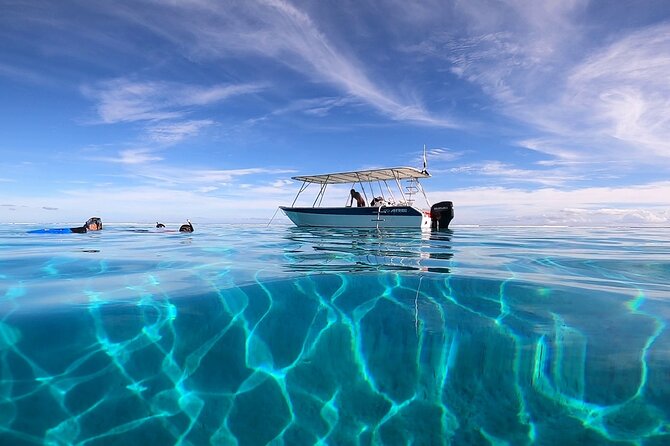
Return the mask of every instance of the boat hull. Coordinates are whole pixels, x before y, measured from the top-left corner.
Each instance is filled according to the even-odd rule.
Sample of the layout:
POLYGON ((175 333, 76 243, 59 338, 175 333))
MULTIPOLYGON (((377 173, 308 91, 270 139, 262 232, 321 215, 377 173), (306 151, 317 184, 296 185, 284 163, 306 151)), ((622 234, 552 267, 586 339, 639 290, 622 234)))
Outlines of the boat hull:
POLYGON ((282 206, 281 209, 296 226, 320 227, 357 228, 421 228, 430 229, 430 214, 410 206, 359 207, 286 207, 282 206))

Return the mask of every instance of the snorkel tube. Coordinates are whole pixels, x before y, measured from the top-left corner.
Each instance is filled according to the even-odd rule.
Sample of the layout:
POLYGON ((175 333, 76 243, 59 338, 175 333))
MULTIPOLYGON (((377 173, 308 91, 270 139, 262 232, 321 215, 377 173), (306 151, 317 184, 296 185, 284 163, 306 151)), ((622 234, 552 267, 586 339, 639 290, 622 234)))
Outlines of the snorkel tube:
POLYGON ((187 224, 180 225, 179 232, 183 232, 192 233, 194 230, 192 223, 187 218, 187 224))

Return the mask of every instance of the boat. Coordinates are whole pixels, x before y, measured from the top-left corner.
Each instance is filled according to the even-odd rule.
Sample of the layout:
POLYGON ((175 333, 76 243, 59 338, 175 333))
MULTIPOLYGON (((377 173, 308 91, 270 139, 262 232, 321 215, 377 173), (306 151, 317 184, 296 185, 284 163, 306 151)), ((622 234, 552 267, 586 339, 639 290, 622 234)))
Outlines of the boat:
POLYGON ((385 168, 292 177, 293 180, 303 182, 291 206, 279 206, 285 214, 296 226, 303 227, 370 228, 415 228, 439 230, 447 229, 454 215, 452 201, 442 201, 431 206, 419 180, 432 177, 425 169, 421 170, 410 167, 385 168), (347 199, 345 206, 321 207, 328 186, 336 184, 352 184, 347 199), (312 184, 319 185, 319 190, 311 207, 295 207, 298 197, 312 184), (416 197, 420 195, 425 199, 428 209, 422 209, 415 205, 416 197), (356 197, 361 201, 356 207, 356 197), (355 189, 360 186, 360 193, 355 189), (390 181, 394 187, 389 186, 390 181))

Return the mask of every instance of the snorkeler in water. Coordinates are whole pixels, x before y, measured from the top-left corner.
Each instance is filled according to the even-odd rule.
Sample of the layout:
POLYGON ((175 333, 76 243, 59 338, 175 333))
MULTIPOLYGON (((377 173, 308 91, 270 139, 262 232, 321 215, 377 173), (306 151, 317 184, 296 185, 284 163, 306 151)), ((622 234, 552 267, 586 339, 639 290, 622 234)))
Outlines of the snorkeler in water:
POLYGON ((190 233, 194 232, 194 229, 192 223, 187 218, 187 224, 180 225, 179 232, 183 232, 190 233))
POLYGON ((68 228, 62 228, 42 229, 27 231, 30 233, 84 233, 97 231, 101 230, 103 226, 101 218, 97 217, 91 217, 86 221, 84 225, 80 227, 68 228))
MULTIPOLYGON (((188 219, 186 224, 181 225, 178 231, 178 232, 182 232, 189 233, 194 232, 194 229, 192 223, 188 219)), ((163 223, 157 222, 156 223, 156 229, 159 229, 158 233, 159 232, 175 232, 177 231, 171 229, 167 229, 165 225, 163 223)))

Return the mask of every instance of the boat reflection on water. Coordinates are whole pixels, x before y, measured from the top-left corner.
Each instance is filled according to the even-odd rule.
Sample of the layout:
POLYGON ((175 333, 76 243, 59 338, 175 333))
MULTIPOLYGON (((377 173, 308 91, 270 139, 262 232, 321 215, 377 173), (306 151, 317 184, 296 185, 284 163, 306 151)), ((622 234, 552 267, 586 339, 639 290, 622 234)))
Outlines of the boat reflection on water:
POLYGON ((412 229, 396 229, 390 230, 372 229, 292 227, 286 229, 285 238, 290 246, 284 250, 285 261, 284 266, 291 271, 325 273, 353 272, 360 271, 416 271, 436 273, 449 273, 453 250, 451 244, 452 231, 428 232, 412 229))

